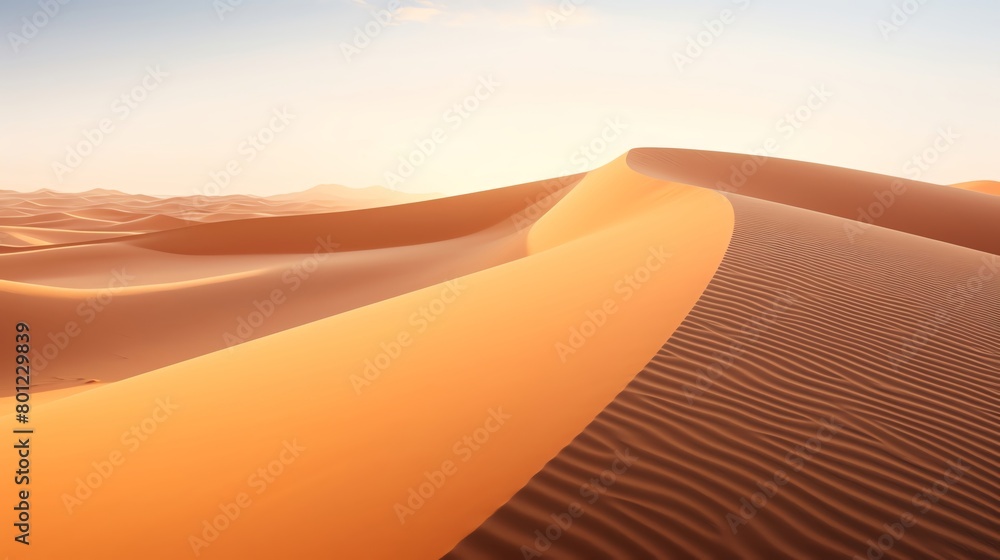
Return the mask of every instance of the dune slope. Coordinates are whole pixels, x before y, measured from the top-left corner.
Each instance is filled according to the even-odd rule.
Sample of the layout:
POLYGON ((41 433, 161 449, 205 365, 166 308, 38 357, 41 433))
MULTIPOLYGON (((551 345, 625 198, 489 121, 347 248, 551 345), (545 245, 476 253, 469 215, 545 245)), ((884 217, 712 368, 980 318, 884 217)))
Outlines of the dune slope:
POLYGON ((201 558, 438 558, 490 516, 597 416, 630 381, 689 312, 715 272, 732 234, 732 206, 715 192, 662 182, 633 172, 623 158, 590 174, 542 217, 526 241, 531 250, 521 258, 254 340, 233 352, 219 351, 35 406, 34 427, 46 437, 45 460, 37 465, 35 523, 46 530, 24 558, 177 559, 196 553, 201 558), (610 192, 646 202, 640 207, 621 203, 604 216, 591 206, 610 192), (138 444, 128 437, 130 426, 152 426, 138 444), (120 452, 114 471, 102 478, 98 469, 120 452), (71 430, 86 418, 86 430, 71 430), (208 525, 222 515, 217 530, 208 525))
MULTIPOLYGON (((201 224, 107 241, 44 247, 0 255, 0 305, 13 317, 29 318, 37 336, 32 352, 35 391, 78 386, 93 380, 112 382, 241 343, 526 256, 528 228, 578 182, 579 176, 415 204, 351 212, 265 218, 201 224)), ((13 360, 13 347, 2 346, 0 358, 13 360)), ((0 396, 13 395, 13 386, 2 386, 0 396)))
POLYGON ((509 501, 446 556, 453 559, 520 558, 865 558, 869 546, 907 513, 915 523, 900 540, 884 537, 893 558, 999 558, 1000 550, 1000 448, 996 444, 1000 416, 1000 257, 877 227, 851 244, 843 234, 843 219, 737 195, 729 195, 737 214, 734 237, 719 271, 689 316, 636 378, 595 421, 509 501))
POLYGON ((771 201, 850 219, 865 224, 857 227, 845 224, 845 228, 858 233, 871 224, 1000 255, 1000 200, 981 193, 848 169, 783 159, 696 150, 634 149, 627 155, 630 165, 642 172, 658 178, 771 201))

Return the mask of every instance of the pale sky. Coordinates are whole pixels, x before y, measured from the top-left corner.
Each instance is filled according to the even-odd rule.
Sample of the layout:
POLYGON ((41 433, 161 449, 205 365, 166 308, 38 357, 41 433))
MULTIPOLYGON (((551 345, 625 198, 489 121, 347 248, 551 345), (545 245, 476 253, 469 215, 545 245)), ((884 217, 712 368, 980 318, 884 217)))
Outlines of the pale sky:
POLYGON ((773 155, 944 183, 1000 178, 1000 57, 1000 2, 977 0, 714 0, 512 0, 506 1, 384 0, 9 0, 0 4, 0 77, 0 189, 78 191, 101 187, 148 194, 277 194, 326 184, 390 186, 402 191, 455 194, 537 180, 597 167, 635 147, 670 147, 751 152, 772 138, 780 148, 773 155), (933 163, 915 165, 913 157, 928 157, 933 163))

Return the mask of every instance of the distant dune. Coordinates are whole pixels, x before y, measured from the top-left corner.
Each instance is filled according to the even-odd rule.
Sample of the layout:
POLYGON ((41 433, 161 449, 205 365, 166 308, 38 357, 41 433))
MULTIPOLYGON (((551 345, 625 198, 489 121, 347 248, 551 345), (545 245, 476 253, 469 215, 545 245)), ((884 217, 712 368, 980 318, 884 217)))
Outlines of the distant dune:
MULTIPOLYGON (((60 341, 82 326, 72 344, 65 346, 43 338, 55 360, 40 355, 34 382, 37 387, 51 389, 77 385, 90 377, 112 382, 303 324, 524 256, 527 228, 537 216, 521 215, 539 200, 557 199, 580 178, 562 179, 416 204, 355 211, 199 223, 177 228, 176 218, 157 216, 142 218, 148 226, 157 221, 169 227, 163 231, 118 236, 104 232, 87 240, 63 239, 58 246, 23 245, 0 257, 5 272, 0 280, 0 303, 16 316, 36 316, 35 326, 60 341), (276 307, 265 323, 253 326, 246 324, 260 306, 276 307), (280 290, 282 305, 269 304, 273 290, 280 290), (149 342, 157 340, 172 340, 169 346, 149 342)), ((0 396, 12 394, 13 388, 0 386, 0 396)), ((10 348, 0 348, 0 356, 12 357, 10 348)))
POLYGON ((1000 182, 994 181, 974 181, 952 185, 957 188, 993 195, 1000 195, 1000 182))
POLYGON ((628 154, 630 165, 654 177, 771 201, 853 220, 863 224, 859 226, 845 225, 854 231, 863 231, 871 224, 996 254, 1000 253, 1000 220, 995 219, 1000 213, 1000 198, 984 197, 977 193, 899 178, 835 167, 781 159, 703 151, 670 149, 637 149, 628 154))
POLYGON ((375 207, 440 198, 439 195, 431 195, 398 191, 378 186, 374 186, 363 188, 351 188, 338 185, 319 185, 304 191, 283 195, 269 197, 270 200, 280 200, 306 202, 328 201, 349 208, 375 207))
POLYGON ((379 187, 356 189, 334 185, 322 185, 301 192, 264 198, 244 195, 171 197, 167 198, 128 194, 106 189, 95 189, 79 193, 58 193, 45 189, 33 192, 0 191, 0 252, 13 248, 57 245, 102 239, 110 236, 104 233, 110 231, 125 235, 160 231, 203 221, 226 221, 258 217, 286 216, 362 209, 404 204, 437 198, 437 195, 408 194, 379 187), (10 226, 39 227, 48 230, 40 235, 14 230, 10 226))
MULTIPOLYGON (((1000 198, 986 195, 995 183, 942 186, 804 162, 690 150, 640 149, 589 173, 447 198, 422 199, 377 188, 352 190, 328 185, 276 197, 157 198, 100 190, 72 194, 0 192, 0 305, 9 321, 31 324, 32 424, 40 444, 32 468, 34 543, 19 559, 334 558, 1000 558, 1000 198)), ((0 406, 13 411, 14 387, 0 385, 0 406)), ((15 362, 12 344, 0 346, 0 361, 15 362)), ((13 497, 13 478, 0 484, 13 497)))

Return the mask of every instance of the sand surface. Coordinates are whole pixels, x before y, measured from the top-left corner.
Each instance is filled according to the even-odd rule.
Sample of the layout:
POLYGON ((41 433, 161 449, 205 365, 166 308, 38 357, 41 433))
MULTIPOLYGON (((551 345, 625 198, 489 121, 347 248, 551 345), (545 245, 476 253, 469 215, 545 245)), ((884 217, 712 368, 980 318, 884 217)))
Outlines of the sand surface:
POLYGON ((848 169, 783 159, 705 151, 670 149, 636 149, 629 153, 629 163, 638 170, 655 177, 770 201, 849 219, 861 225, 846 224, 855 231, 862 231, 874 226, 892 229, 1000 255, 1000 199, 969 190, 947 188, 923 182, 848 169))
MULTIPOLYGON (((688 313, 715 272, 732 234, 732 210, 726 199, 710 191, 665 183, 633 172, 622 159, 586 177, 558 202, 545 202, 538 230, 505 232, 522 250, 465 275, 459 265, 448 268, 450 280, 393 295, 239 345, 234 351, 218 351, 35 405, 33 427, 45 437, 47 461, 37 466, 36 524, 60 539, 39 536, 34 555, 52 557, 157 558, 185 557, 196 549, 201 557, 391 558, 440 556, 484 521, 611 402, 688 313), (253 500, 220 536, 205 533, 203 524, 240 499, 243 491, 253 500), (410 502, 410 492, 437 471, 448 471, 444 484, 424 503, 410 502), (116 451, 125 457, 89 496, 84 479, 116 451), (122 431, 149 418, 154 433, 137 445, 122 431), (601 311, 605 316, 581 344, 573 342, 573 332, 601 311), (264 485, 253 472, 268 465, 287 474, 264 485), (642 200, 597 212, 593 205, 617 199, 642 200), (109 520, 115 520, 116 539, 109 543, 106 531, 109 520), (86 430, 66 431, 87 416, 86 430), (283 538, 275 539, 273 528, 282 527, 283 538), (564 413, 551 415, 557 401, 564 413)), ((518 213, 553 186, 539 184, 399 207, 419 210, 410 233, 377 231, 367 238, 351 228, 341 251, 351 255, 443 243, 524 223, 518 213), (434 203, 449 210, 429 220, 437 229, 425 231, 434 203)), ((123 315, 148 311, 161 296, 160 329, 169 317, 199 331, 206 310, 226 306, 225 293, 257 294, 240 286, 247 273, 135 286, 116 296, 95 336, 112 336, 110 313, 115 306, 124 310, 118 333, 164 351, 164 345, 135 334, 137 318, 123 315), (198 317, 182 319, 181 307, 188 299, 203 303, 198 317), (206 290, 220 284, 226 289, 176 297, 176 290, 206 290)), ((164 255, 247 254, 246 246, 217 239, 201 245, 183 243, 201 228, 217 234, 225 224, 209 224, 132 238, 124 245, 164 255)), ((4 293, 47 301, 78 300, 82 295, 49 276, 47 285, 7 281, 4 293)), ((294 231, 278 227, 273 234, 289 243, 305 243, 316 233, 310 220, 294 231)), ((487 249, 470 243, 443 252, 469 256, 487 249)), ((424 263, 390 271, 397 280, 426 268, 424 263)), ((279 254, 279 243, 263 244, 260 257, 279 254)), ((372 259, 401 267, 398 253, 372 259)), ((40 251, 98 250, 92 244, 40 251)), ((72 344, 101 355, 95 342, 72 344)))
MULTIPOLYGON (((46 390, 79 385, 91 380, 111 382, 242 343, 525 256, 528 227, 538 215, 539 199, 552 205, 579 180, 579 176, 557 181, 545 181, 467 196, 364 210, 201 223, 162 231, 53 246, 36 246, 0 255, 0 303, 14 317, 30 317, 39 336, 33 348, 35 390, 46 390)), ((1 347, 0 359, 13 359, 13 347, 1 347)), ((0 396, 13 395, 14 387, 0 387, 0 396)))
MULTIPOLYGON (((166 199, 99 190, 73 194, 0 192, 0 306, 11 320, 32 323, 32 548, 2 549, 13 558, 155 559, 198 558, 864 558, 900 520, 913 521, 888 547, 886 558, 1000 558, 1000 256, 1000 199, 987 194, 990 182, 948 187, 808 163, 688 150, 641 149, 589 173, 449 198, 418 200, 376 189, 347 192, 333 185, 266 199, 231 194, 206 200, 166 199)), ((12 386, 0 387, 3 412, 15 406, 12 386)), ((0 360, 13 364, 14 348, 5 345, 0 360)), ((10 496, 15 488, 8 476, 0 486, 10 496)))
POLYGON ((1000 413, 1000 257, 888 230, 874 230, 852 245, 843 234, 841 219, 732 194, 735 211, 735 235, 719 271, 687 319, 617 399, 517 495, 451 552, 449 558, 600 558, 865 558, 868 546, 908 513, 917 521, 891 549, 890 558, 1000 558, 1000 449, 996 444, 1000 413), (567 530, 548 528, 569 511, 583 512, 567 530), (977 276, 995 274, 979 291, 977 276))

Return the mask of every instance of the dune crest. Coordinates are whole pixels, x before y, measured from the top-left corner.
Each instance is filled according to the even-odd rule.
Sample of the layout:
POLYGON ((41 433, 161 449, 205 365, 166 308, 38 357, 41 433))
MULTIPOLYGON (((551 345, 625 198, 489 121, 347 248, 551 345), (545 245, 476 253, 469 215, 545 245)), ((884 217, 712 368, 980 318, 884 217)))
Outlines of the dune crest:
POLYGON ((203 523, 247 488, 247 475, 292 448, 299 454, 287 466, 289 474, 253 500, 225 532, 199 553, 206 558, 267 555, 307 558, 324 557, 334 550, 345 558, 439 557, 491 515, 585 427, 637 373, 693 306, 720 263, 732 232, 730 203, 714 192, 658 181, 632 172, 622 160, 591 173, 541 217, 549 216, 529 254, 489 268, 248 342, 232 352, 216 352, 37 406, 38 430, 53 434, 96 407, 104 411, 71 441, 50 444, 51 461, 39 466, 40 499, 35 503, 37 522, 63 538, 42 540, 32 553, 52 557, 108 546, 100 529, 112 514, 161 503, 155 535, 127 521, 114 545, 115 557, 178 558, 193 552, 189 537, 202 535, 203 523), (94 495, 67 515, 63 494, 74 490, 75 478, 117 443, 122 423, 139 421, 168 396, 176 411, 94 495), (638 209, 624 206, 615 224, 592 223, 600 191, 656 194, 654 202, 638 209), (447 481, 422 503, 411 502, 411 492, 441 472, 447 481), (175 480, 190 481, 186 500, 176 501, 175 480), (509 298, 511 286, 534 286, 509 298), (279 526, 286 537, 277 541, 269 528, 279 526), (574 342, 574 330, 587 333, 582 344, 574 342), (564 413, 553 417, 550 408, 558 402, 564 413), (353 426, 331 436, 330 426, 353 426), (233 434, 246 434, 233 446, 233 434), (479 438, 474 450, 466 438, 479 438))
POLYGON ((1000 195, 1000 182, 996 181, 973 181, 951 185, 956 188, 993 195, 1000 195))
POLYGON ((856 231, 868 230, 870 226, 892 229, 1000 255, 1000 198, 984 197, 979 193, 916 181, 837 167, 776 158, 695 150, 642 148, 629 151, 628 162, 634 169, 654 177, 761 199, 849 219, 865 225, 859 226, 846 225, 856 231))
POLYGON ((435 199, 440 195, 404 193, 378 187, 355 189, 334 185, 321 185, 301 192, 267 197, 244 195, 164 197, 129 194, 107 189, 95 189, 78 193, 60 193, 47 189, 30 192, 0 190, 0 247, 0 253, 14 249, 71 244, 112 237, 118 237, 173 229, 200 222, 229 221, 257 217, 286 216, 345 211, 397 205, 435 199), (31 236, 33 227, 42 230, 31 236))

